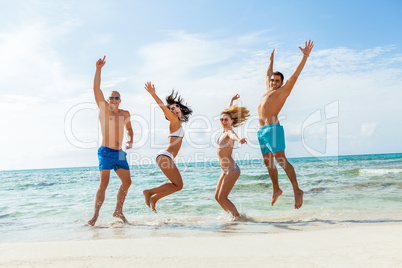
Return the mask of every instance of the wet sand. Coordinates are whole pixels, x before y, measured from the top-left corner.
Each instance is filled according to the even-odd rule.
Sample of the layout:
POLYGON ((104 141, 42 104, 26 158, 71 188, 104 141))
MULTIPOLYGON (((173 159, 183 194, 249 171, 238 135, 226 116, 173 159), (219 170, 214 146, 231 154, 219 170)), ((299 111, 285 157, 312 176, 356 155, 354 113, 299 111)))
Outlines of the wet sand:
POLYGON ((220 236, 156 237, 102 240, 45 242, 35 243, 12 243, 0 244, 0 266, 15 267, 106 267, 112 266, 145 267, 291 267, 396 267, 402 264, 402 244, 401 240, 402 228, 401 222, 393 224, 366 224, 322 230, 295 231, 269 234, 249 234, 220 236))

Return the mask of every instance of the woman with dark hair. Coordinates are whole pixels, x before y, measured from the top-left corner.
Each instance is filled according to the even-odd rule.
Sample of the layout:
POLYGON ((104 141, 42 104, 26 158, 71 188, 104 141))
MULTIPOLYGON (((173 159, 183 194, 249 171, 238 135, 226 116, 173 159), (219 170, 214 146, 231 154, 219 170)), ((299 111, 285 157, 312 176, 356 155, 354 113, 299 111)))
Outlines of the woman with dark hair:
POLYGON ((146 205, 156 212, 155 205, 158 200, 164 197, 182 189, 183 183, 181 175, 174 162, 174 160, 180 149, 184 135, 184 131, 181 125, 181 122, 187 122, 189 117, 192 113, 192 110, 183 103, 183 99, 172 91, 170 95, 166 97, 167 106, 166 106, 156 94, 154 85, 150 82, 145 83, 145 89, 150 93, 162 110, 166 118, 170 122, 169 126, 170 134, 168 137, 168 143, 167 147, 159 152, 156 159, 157 164, 165 175, 170 181, 148 190, 143 191, 146 205))
POLYGON ((234 100, 236 100, 240 97, 237 93, 232 99, 229 107, 223 110, 221 113, 220 121, 223 128, 223 131, 217 141, 218 148, 217 151, 222 172, 218 182, 215 194, 215 198, 219 204, 226 212, 230 212, 232 216, 236 218, 239 217, 239 213, 233 203, 227 198, 240 175, 240 169, 234 161, 232 157, 232 153, 235 140, 241 144, 247 143, 246 138, 240 139, 233 130, 232 127, 239 127, 249 116, 249 110, 245 107, 241 107, 236 105, 232 105, 234 100))

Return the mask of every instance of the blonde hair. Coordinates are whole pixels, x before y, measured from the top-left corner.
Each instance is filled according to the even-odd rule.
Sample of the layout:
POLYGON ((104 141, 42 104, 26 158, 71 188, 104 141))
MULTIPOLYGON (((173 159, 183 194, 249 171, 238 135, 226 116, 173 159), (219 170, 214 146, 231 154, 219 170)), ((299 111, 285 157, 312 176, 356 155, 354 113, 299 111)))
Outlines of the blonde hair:
POLYGON ((230 117, 233 121, 233 127, 237 127, 241 125, 242 123, 246 121, 249 116, 250 116, 249 111, 246 107, 240 107, 236 104, 237 105, 233 105, 225 109, 220 113, 222 114, 226 114, 230 116, 230 117))

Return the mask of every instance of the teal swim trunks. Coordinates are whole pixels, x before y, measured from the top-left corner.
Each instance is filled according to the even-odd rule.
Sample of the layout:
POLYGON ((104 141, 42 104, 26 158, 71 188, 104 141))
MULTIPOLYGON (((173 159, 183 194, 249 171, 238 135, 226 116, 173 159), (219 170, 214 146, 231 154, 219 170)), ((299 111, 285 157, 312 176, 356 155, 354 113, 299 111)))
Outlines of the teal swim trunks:
POLYGON ((284 151, 285 149, 285 145, 284 130, 282 126, 278 123, 274 123, 276 124, 270 124, 262 127, 257 133, 261 151, 263 155, 269 152, 275 153, 279 151, 284 151))
POLYGON ((126 158, 127 153, 122 150, 123 149, 117 150, 113 149, 103 146, 101 146, 98 150, 99 168, 100 172, 102 170, 107 170, 114 169, 114 172, 115 171, 121 168, 126 170, 130 169, 127 161, 126 158))

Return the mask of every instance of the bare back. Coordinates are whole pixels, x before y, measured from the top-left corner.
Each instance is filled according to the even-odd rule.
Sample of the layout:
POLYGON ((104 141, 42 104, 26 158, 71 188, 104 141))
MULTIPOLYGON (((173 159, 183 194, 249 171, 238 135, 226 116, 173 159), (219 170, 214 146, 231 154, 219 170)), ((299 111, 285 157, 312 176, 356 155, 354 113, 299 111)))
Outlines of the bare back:
POLYGON ((104 107, 100 107, 104 105, 100 105, 99 118, 100 123, 101 127, 102 137, 102 145, 109 148, 119 150, 122 148, 122 144, 124 136, 124 128, 128 119, 129 121, 129 112, 125 110, 119 109, 118 112, 113 112, 109 110, 108 104, 106 101, 104 107))

